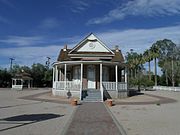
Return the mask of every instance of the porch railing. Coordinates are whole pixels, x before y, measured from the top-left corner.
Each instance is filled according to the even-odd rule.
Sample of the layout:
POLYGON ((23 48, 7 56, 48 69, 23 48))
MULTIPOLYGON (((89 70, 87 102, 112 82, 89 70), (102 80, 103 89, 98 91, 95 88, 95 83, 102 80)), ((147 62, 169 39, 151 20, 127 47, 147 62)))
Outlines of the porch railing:
POLYGON ((127 90, 127 83, 123 82, 118 82, 118 89, 119 91, 123 90, 127 90))
POLYGON ((54 82, 56 83, 56 90, 66 90, 75 91, 79 91, 80 89, 80 83, 79 83, 72 81, 66 81, 66 85, 65 82, 63 81, 58 81, 54 82), (65 87, 66 86, 66 89, 65 87))
MULTIPOLYGON (((104 90, 115 91, 116 91, 116 82, 102 82, 103 88, 104 90)), ((117 90, 120 91, 126 91, 127 89, 127 83, 123 82, 118 82, 117 86, 117 90)))
POLYGON ((21 90, 23 89, 23 85, 12 85, 12 89, 16 89, 21 90))
MULTIPOLYGON (((56 90, 67 90, 76 91, 80 91, 80 82, 68 81, 67 81, 65 85, 65 82, 63 81, 57 81, 55 82, 56 90), (66 89, 65 87, 66 86, 66 89)), ((106 90, 112 91, 116 91, 116 82, 102 82, 103 89, 106 90)), ((120 91, 126 91, 127 89, 127 83, 123 82, 118 82, 117 86, 117 90, 120 91)))
POLYGON ((102 82, 103 88, 105 90, 116 90, 116 82, 102 82))

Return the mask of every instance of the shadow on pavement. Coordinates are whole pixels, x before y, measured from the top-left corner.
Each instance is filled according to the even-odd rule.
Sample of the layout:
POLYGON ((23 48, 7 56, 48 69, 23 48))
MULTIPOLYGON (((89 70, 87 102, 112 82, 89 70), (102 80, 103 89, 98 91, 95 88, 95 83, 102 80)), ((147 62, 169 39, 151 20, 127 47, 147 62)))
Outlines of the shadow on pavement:
POLYGON ((49 114, 26 114, 28 115, 24 114, 26 115, 21 115, 9 117, 8 118, 0 119, 0 124, 20 124, 18 125, 17 125, 10 127, 2 129, 0 129, 0 131, 3 131, 19 127, 35 123, 47 120, 58 118, 63 116, 65 115, 49 114))
POLYGON ((30 103, 25 104, 21 104, 9 106, 0 106, 0 109, 8 108, 21 106, 25 106, 30 105, 43 103, 41 101, 40 102, 30 103))

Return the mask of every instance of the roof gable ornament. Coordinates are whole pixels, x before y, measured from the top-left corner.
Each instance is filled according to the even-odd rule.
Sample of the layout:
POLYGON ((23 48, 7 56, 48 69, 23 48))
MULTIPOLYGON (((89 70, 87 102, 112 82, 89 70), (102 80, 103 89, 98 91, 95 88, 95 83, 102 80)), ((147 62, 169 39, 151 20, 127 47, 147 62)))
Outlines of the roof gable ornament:
POLYGON ((69 53, 70 54, 74 52, 102 52, 102 53, 104 52, 114 54, 114 52, 109 48, 99 39, 92 33, 90 34, 75 46, 69 53))

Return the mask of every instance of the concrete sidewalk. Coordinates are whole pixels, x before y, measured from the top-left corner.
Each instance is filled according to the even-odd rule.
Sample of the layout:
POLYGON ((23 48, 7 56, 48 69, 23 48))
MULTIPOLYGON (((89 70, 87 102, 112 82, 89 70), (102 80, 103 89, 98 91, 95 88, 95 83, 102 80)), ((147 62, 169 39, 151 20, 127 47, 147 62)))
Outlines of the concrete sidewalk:
POLYGON ((8 89, 0 89, 0 135, 60 135, 63 130, 77 107, 72 107, 71 105, 67 104, 63 104, 51 102, 41 101, 35 101, 31 100, 19 99, 22 97, 26 97, 32 95, 36 95, 40 93, 45 93, 49 91, 49 90, 42 89, 44 90, 29 90, 19 91, 8 89))
POLYGON ((65 135, 121 135, 119 128, 117 126, 113 120, 111 116, 106 108, 103 103, 84 103, 78 107, 73 117, 71 122, 67 128, 65 132, 65 135))
POLYGON ((124 129, 128 135, 180 135, 180 116, 179 118, 180 110, 180 92, 164 91, 144 91, 145 94, 143 95, 136 96, 125 99, 124 100, 127 104, 119 105, 117 105, 115 101, 116 105, 110 108, 110 109, 117 121, 123 125, 124 129), (147 95, 151 95, 151 97, 154 98, 152 101, 149 100, 147 95), (132 101, 136 102, 136 104, 130 104, 131 100, 132 101), (142 101, 141 104, 137 104, 140 101, 142 101), (147 102, 151 102, 151 104, 144 103, 147 102), (157 102, 152 103, 153 100, 157 102), (171 101, 175 100, 174 101, 176 102, 169 102, 171 101), (129 100, 129 104, 126 102, 129 100))

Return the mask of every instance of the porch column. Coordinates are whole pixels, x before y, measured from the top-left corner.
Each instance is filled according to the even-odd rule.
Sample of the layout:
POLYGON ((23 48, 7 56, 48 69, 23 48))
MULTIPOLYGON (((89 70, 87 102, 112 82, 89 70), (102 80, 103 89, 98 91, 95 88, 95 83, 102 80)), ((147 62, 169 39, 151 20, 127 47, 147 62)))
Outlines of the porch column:
POLYGON ((23 79, 21 79, 21 84, 23 89, 23 79))
POLYGON ((59 81, 62 81, 62 76, 61 78, 62 74, 61 69, 59 71, 59 81))
POLYGON ((67 78, 66 80, 67 69, 67 65, 65 63, 64 67, 65 65, 64 70, 64 90, 66 90, 66 82, 67 78))
POLYGON ((103 100, 103 93, 102 80, 102 62, 100 65, 100 87, 102 102, 103 100))
POLYGON ((56 64, 55 73, 56 73, 55 76, 55 81, 58 81, 58 69, 56 64))
POLYGON ((81 78, 80 91, 80 101, 82 99, 82 95, 83 83, 83 64, 81 62, 81 78))
POLYGON ((23 85, 23 80, 21 78, 21 85, 23 85))
POLYGON ((53 68, 53 80, 52 78, 54 84, 54 66, 53 68))
POLYGON ((127 72, 126 67, 124 70, 125 82, 126 84, 127 82, 127 72))
POLYGON ((30 80, 28 80, 28 88, 30 88, 30 80))
POLYGON ((127 73, 128 69, 126 67, 124 71, 125 73, 124 77, 125 75, 125 88, 128 92, 128 80, 127 76, 128 78, 127 73))
POLYGON ((116 64, 115 68, 115 72, 116 82, 116 92, 118 89, 118 66, 116 64))

